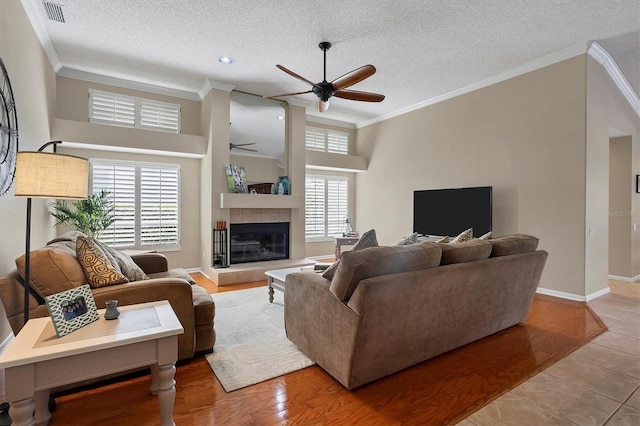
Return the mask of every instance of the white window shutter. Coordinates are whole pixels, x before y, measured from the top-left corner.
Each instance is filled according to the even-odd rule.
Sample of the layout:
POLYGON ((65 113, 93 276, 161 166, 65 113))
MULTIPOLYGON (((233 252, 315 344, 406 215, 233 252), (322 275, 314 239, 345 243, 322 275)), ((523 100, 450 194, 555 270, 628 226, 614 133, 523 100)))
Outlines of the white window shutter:
POLYGON ((179 133, 180 127, 180 106, 177 104, 173 104, 150 100, 141 99, 139 103, 140 107, 140 128, 155 130, 163 130, 175 133, 179 133))
POLYGON ((308 150, 327 152, 343 154, 348 154, 349 150, 349 135, 347 132, 343 132, 322 128, 307 126, 305 136, 305 148, 308 150))
POLYGON ((346 179, 330 178, 327 181, 327 237, 334 237, 341 236, 345 220, 348 214, 348 183, 346 179))
POLYGON ((114 93, 90 89, 89 94, 90 99, 89 103, 90 107, 89 116, 90 122, 154 130, 160 130, 175 133, 180 133, 180 104, 164 102, 150 99, 140 98, 114 93))
POLYGON ((116 217, 115 223, 101 234, 99 239, 112 247, 122 249, 151 249, 158 250, 179 249, 180 239, 179 208, 180 166, 173 164, 140 163, 121 161, 99 160, 91 159, 91 183, 93 192, 97 193, 104 189, 110 193, 114 200, 116 217))
POLYGON ((323 178, 307 176, 305 184, 305 237, 310 239, 317 238, 324 238, 325 234, 324 230, 325 224, 325 187, 323 178))
POLYGON ((308 240, 320 240, 330 239, 341 235, 345 219, 348 214, 348 178, 325 176, 317 176, 309 175, 306 177, 305 194, 305 238, 308 240))
POLYGON ((136 198, 136 183, 135 168, 133 164, 99 162, 91 161, 92 173, 92 193, 98 193, 102 190, 109 192, 115 204, 116 221, 106 230, 101 234, 99 239, 110 246, 117 248, 135 248, 136 198))
POLYGON ((128 127, 135 127, 135 114, 136 98, 129 96, 94 90, 90 90, 90 122, 106 124, 110 124, 128 127))
POLYGON ((140 169, 140 241, 141 247, 147 248, 149 247, 176 246, 179 242, 179 168, 175 167, 144 165, 140 169))

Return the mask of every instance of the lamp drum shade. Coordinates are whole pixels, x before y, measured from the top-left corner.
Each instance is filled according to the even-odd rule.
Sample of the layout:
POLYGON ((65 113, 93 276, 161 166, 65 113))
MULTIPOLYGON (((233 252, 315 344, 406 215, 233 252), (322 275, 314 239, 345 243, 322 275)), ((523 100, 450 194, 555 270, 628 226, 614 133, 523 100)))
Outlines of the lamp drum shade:
POLYGON ((17 153, 17 158, 15 176, 15 196, 66 199, 86 199, 88 194, 88 172, 89 164, 87 159, 75 156, 53 153, 23 151, 17 153))

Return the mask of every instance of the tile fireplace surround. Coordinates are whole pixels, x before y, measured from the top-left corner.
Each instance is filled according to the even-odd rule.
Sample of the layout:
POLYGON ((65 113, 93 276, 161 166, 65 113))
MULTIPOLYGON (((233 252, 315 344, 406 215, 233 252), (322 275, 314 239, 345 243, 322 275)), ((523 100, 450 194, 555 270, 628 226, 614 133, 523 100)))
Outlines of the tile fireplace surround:
MULTIPOLYGON (((259 262, 254 262, 231 265, 229 268, 219 269, 213 269, 211 280, 218 285, 226 285, 247 282, 266 280, 264 273, 268 270, 287 268, 291 267, 309 265, 316 263, 312 260, 308 259, 286 259, 282 260, 259 262)), ((232 208, 230 211, 230 216, 229 220, 230 224, 255 223, 291 222, 291 210, 288 208, 232 208)))

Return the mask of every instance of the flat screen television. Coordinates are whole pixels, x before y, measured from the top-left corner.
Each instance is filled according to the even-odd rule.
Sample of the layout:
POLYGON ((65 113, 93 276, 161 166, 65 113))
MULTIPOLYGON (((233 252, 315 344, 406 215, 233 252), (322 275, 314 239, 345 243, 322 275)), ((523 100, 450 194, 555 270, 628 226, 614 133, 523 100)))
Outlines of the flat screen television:
POLYGON ((488 186, 478 187, 426 190, 414 190, 414 204, 413 231, 420 234, 432 236, 456 236, 466 229, 473 228, 473 236, 480 236, 492 230, 492 187, 488 186))

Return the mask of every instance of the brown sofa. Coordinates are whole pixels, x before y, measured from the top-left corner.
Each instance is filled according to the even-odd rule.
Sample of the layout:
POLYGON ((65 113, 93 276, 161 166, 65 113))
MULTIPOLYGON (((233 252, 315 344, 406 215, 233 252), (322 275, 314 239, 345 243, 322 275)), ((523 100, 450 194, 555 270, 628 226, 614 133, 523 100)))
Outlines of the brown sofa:
POLYGON ((307 271, 287 275, 285 289, 285 324, 288 338, 306 354, 348 389, 355 388, 519 323, 527 317, 548 253, 537 249, 538 239, 527 235, 516 235, 484 241, 475 239, 464 243, 439 244, 426 242, 400 247, 373 247, 343 254, 333 279, 329 281, 316 272, 307 271))
MULTIPOLYGON (((184 333, 178 337, 178 360, 192 358, 196 352, 211 352, 215 342, 214 320, 215 306, 210 294, 203 288, 197 285, 183 269, 169 269, 166 257, 159 253, 148 253, 131 256, 135 263, 148 275, 150 279, 131 282, 92 289, 92 293, 98 309, 104 308, 106 301, 116 299, 121 306, 168 299, 184 329, 184 333)), ((75 238, 62 237, 54 240, 42 248, 31 252, 30 269, 31 292, 29 300, 30 318, 49 316, 43 297, 88 283, 77 257, 75 238)), ((0 279, 0 296, 13 331, 16 335, 23 325, 24 288, 23 284, 24 268, 24 255, 15 260, 18 268, 0 279)))

